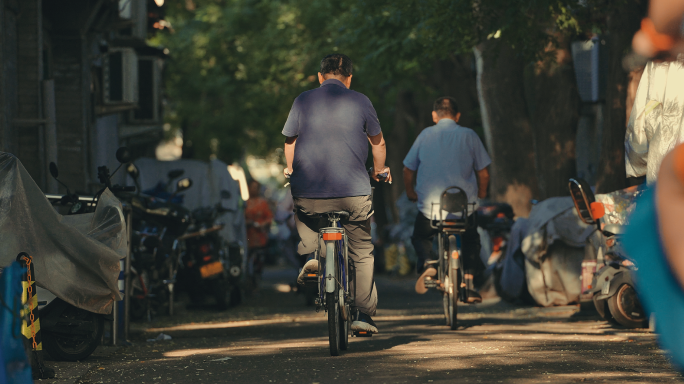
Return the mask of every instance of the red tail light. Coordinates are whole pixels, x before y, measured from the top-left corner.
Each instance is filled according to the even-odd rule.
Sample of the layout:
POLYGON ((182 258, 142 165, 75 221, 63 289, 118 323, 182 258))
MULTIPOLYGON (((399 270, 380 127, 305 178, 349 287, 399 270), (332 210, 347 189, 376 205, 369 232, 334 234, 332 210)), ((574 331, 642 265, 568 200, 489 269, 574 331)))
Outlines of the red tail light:
POLYGON ((210 260, 211 260, 212 256, 210 255, 208 256, 203 257, 203 261, 206 262, 210 260))

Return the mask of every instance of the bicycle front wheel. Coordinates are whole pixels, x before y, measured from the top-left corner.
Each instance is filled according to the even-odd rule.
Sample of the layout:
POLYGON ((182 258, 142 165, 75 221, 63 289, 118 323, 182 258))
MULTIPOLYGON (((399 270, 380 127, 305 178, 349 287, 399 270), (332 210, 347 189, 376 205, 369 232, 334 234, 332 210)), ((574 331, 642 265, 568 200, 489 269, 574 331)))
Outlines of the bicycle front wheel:
POLYGON ((338 302, 337 293, 338 289, 335 289, 335 292, 326 294, 327 303, 328 321, 329 338, 330 352, 331 356, 338 356, 340 349, 340 319, 341 315, 338 302))
POLYGON ((451 330, 456 330, 458 327, 457 321, 458 303, 458 296, 459 280, 457 276, 460 270, 453 268, 449 268, 449 281, 450 287, 448 288, 449 312, 449 323, 451 330))

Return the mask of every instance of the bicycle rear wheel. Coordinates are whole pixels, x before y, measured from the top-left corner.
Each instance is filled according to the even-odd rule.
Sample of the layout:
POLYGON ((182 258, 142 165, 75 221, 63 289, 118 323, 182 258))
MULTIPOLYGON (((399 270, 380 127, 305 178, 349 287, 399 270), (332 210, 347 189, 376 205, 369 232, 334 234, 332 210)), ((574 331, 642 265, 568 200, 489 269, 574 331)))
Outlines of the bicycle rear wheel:
POLYGON ((448 293, 449 315, 449 324, 452 331, 458 329, 457 318, 458 305, 460 282, 458 277, 459 273, 459 269, 457 268, 459 260, 459 256, 457 248, 456 238, 453 234, 449 236, 448 261, 446 264, 448 269, 449 284, 446 288, 448 293))
POLYGON ((450 324, 451 315, 450 314, 451 306, 450 302, 451 302, 449 291, 449 288, 451 285, 448 273, 444 273, 442 279, 440 279, 443 285, 442 297, 442 301, 445 318, 445 325, 449 326, 450 324))
POLYGON ((335 289, 335 292, 326 294, 327 304, 328 320, 329 340, 330 352, 331 356, 338 356, 340 349, 340 325, 341 315, 337 298, 338 293, 338 289, 335 289))
POLYGON ((445 318, 445 325, 450 326, 450 299, 448 291, 450 284, 448 270, 448 255, 446 246, 444 243, 445 239, 441 232, 438 236, 439 250, 438 279, 442 287, 442 298, 443 310, 445 318))
POLYGON ((449 311, 449 323, 451 330, 456 330, 458 327, 457 319, 458 305, 458 296, 459 280, 457 276, 459 271, 454 268, 449 268, 449 283, 450 285, 448 289, 449 311))
POLYGON ((349 337, 351 322, 350 316, 351 316, 348 306, 345 304, 342 309, 347 312, 347 320, 344 320, 344 317, 342 313, 340 313, 339 318, 339 327, 340 341, 339 345, 341 350, 347 350, 349 343, 349 337))

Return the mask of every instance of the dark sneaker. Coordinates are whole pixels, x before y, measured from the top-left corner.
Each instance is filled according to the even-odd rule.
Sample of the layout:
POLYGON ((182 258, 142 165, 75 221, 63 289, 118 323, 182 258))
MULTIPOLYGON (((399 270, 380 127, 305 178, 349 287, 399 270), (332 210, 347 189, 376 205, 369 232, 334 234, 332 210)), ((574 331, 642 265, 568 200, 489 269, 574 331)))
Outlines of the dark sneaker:
POLYGON ((480 294, 476 291, 470 289, 466 289, 467 301, 468 304, 473 304, 480 303, 482 302, 482 298, 480 294))
POLYGON ((352 322, 351 327, 351 331, 362 331, 369 332, 376 335, 378 331, 377 327, 371 317, 368 315, 359 311, 356 319, 352 322))
POLYGON ((297 279, 297 283, 301 285, 305 284, 304 283, 304 279, 306 276, 310 274, 314 274, 314 275, 318 273, 318 261, 314 259, 310 259, 312 260, 307 261, 303 268, 301 270, 297 279))

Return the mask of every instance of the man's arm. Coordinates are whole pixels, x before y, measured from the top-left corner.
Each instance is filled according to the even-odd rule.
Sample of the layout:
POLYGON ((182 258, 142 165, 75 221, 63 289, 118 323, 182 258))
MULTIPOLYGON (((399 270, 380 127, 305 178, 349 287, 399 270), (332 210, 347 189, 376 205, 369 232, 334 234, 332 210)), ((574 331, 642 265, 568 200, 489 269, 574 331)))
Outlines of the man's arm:
POLYGON ((369 141, 371 145, 373 158, 374 167, 374 171, 372 177, 376 181, 380 181, 378 175, 385 173, 387 173, 387 178, 384 180, 391 183, 392 177, 390 172, 390 168, 385 165, 386 155, 386 149, 385 142, 383 137, 382 132, 377 135, 373 136, 368 136, 369 141))
POLYGON ((404 184, 408 199, 413 202, 416 202, 418 198, 417 194, 414 188, 416 171, 414 171, 404 166, 403 172, 404 184))
POLYGON ((284 175, 287 177, 292 174, 292 166, 294 157, 295 145, 297 138, 297 136, 293 137, 288 137, 285 142, 284 149, 284 153, 286 161, 286 167, 284 170, 284 175))
POLYGON ((487 190, 490 178, 487 166, 481 170, 476 172, 476 175, 478 187, 478 198, 485 198, 487 195, 487 190))

